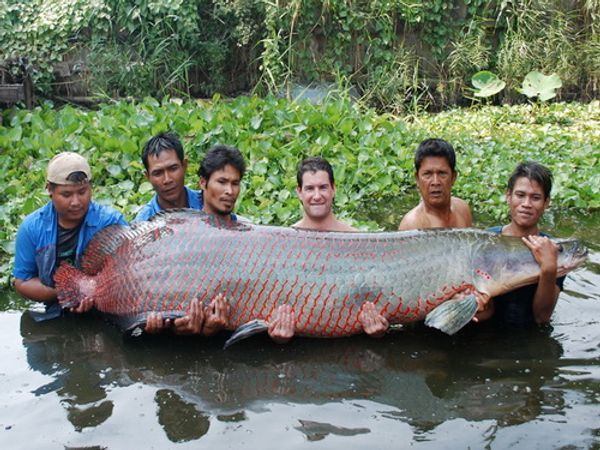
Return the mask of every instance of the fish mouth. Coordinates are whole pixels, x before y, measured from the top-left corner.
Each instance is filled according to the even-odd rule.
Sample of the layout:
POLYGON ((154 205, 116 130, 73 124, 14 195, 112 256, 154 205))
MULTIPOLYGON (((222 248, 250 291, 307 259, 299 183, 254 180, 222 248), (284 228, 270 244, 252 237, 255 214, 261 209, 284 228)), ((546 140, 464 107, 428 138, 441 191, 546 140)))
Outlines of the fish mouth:
POLYGON ((589 251, 586 247, 579 242, 572 244, 572 241, 563 240, 559 240, 555 242, 559 247, 559 254, 566 251, 571 254, 566 256, 567 261, 559 266, 557 269, 557 275, 562 276, 582 265, 587 259, 589 251), (570 249, 564 248, 571 243, 574 247, 570 249))

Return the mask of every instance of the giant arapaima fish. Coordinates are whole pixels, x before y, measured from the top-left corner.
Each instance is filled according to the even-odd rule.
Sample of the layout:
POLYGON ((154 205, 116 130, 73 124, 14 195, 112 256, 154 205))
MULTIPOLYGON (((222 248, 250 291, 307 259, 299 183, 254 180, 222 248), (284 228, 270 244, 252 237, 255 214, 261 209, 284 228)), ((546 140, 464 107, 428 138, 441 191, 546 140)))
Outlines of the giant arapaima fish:
MULTIPOLYGON (((76 305, 83 297, 92 297, 97 310, 115 317, 123 329, 130 332, 143 327, 149 312, 160 312, 166 317, 174 318, 185 315, 192 299, 196 297, 207 304, 217 293, 224 293, 230 304, 229 328, 233 330, 245 324, 268 322, 278 305, 285 303, 292 305, 296 318, 295 335, 321 337, 343 337, 363 332, 358 317, 362 304, 370 300, 391 324, 414 322, 426 319, 427 324, 452 335, 473 318, 477 308, 472 289, 495 296, 537 281, 539 267, 528 248, 518 239, 474 229, 445 229, 421 231, 364 233, 319 232, 289 228, 224 222, 198 211, 180 210, 159 214, 150 221, 138 223, 131 227, 113 225, 99 232, 90 243, 83 258, 81 271, 67 264, 61 265, 55 275, 59 301, 64 307, 76 305)), ((560 244, 559 277, 578 266, 586 259, 587 251, 575 240, 562 240, 560 244)))

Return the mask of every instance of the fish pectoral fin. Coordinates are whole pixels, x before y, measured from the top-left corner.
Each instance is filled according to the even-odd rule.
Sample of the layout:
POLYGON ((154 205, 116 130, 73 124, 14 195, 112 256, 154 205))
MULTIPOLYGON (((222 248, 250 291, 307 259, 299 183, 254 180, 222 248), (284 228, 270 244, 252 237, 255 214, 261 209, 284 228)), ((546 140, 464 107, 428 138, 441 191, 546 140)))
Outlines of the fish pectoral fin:
POLYGON ((477 311, 477 303, 475 295, 471 294, 463 298, 456 300, 449 300, 443 303, 427 314, 425 321, 426 325, 440 330, 449 335, 453 335, 473 319, 477 311))
POLYGON ((253 320, 246 323, 237 328, 231 336, 225 343, 224 348, 227 348, 233 344, 239 341, 247 338, 253 335, 264 332, 268 330, 268 323, 263 320, 253 320))

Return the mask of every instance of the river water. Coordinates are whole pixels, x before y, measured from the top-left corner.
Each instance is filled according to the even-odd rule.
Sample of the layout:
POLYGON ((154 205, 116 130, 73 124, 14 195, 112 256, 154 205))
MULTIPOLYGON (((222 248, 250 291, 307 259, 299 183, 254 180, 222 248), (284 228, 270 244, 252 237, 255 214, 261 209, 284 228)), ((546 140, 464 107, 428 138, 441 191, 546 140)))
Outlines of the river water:
POLYGON ((11 292, 0 292, 0 449, 253 448, 269 449, 470 448, 505 449, 600 448, 600 213, 585 217, 550 218, 545 229, 555 236, 576 236, 590 248, 590 257, 585 267, 568 276, 550 327, 501 331, 488 326, 469 326, 451 338, 417 324, 377 340, 360 336, 337 340, 295 339, 287 346, 278 346, 264 337, 255 337, 222 351, 223 337, 207 339, 164 336, 124 340, 115 328, 96 317, 69 317, 44 323, 34 323, 25 310, 30 305, 11 292))

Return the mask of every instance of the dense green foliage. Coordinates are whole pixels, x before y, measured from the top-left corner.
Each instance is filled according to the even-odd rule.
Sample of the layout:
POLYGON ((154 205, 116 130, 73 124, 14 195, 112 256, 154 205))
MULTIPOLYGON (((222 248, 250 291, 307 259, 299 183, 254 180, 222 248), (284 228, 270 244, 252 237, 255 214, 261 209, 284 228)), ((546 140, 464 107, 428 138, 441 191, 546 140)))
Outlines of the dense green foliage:
POLYGON ((48 105, 32 110, 4 110, 0 130, 0 282, 7 282, 15 232, 23 217, 49 200, 45 191, 45 170, 49 159, 58 152, 68 150, 79 152, 88 157, 93 170, 95 199, 113 204, 131 218, 138 206, 149 200, 153 190, 144 177, 140 155, 143 144, 152 134, 172 129, 183 138, 190 163, 188 185, 196 185, 198 161, 209 147, 217 143, 231 144, 240 148, 250 164, 237 210, 258 224, 292 224, 302 213, 294 193, 296 164, 307 155, 323 155, 334 164, 337 186, 336 211, 340 216, 365 229, 395 228, 401 217, 416 201, 413 173, 413 157, 416 146, 425 138, 435 136, 448 139, 457 149, 459 176, 454 193, 471 203, 476 217, 483 215, 505 219, 506 210, 502 197, 508 175, 519 160, 533 159, 548 165, 554 171, 556 184, 552 202, 560 208, 573 208, 584 211, 600 208, 600 128, 597 102, 589 104, 556 104, 541 106, 484 107, 404 118, 383 114, 340 100, 317 106, 271 98, 242 97, 225 102, 217 97, 209 102, 158 101, 148 98, 138 103, 123 102, 106 105, 94 112, 67 107, 57 110, 48 105))
POLYGON ((519 90, 524 76, 533 70, 546 74, 556 73, 564 83, 558 98, 597 98, 600 82, 600 0, 497 0, 369 0, 289 0, 276 2, 237 0, 6 0, 0 3, 0 59, 12 56, 28 56, 38 69, 37 80, 44 93, 58 92, 74 95, 103 94, 111 97, 180 95, 211 97, 216 92, 228 95, 255 89, 273 94, 288 91, 297 83, 332 83, 339 87, 353 86, 367 103, 393 112, 414 111, 432 106, 437 109, 464 101, 472 74, 485 69, 493 72, 507 85, 497 99, 504 102, 525 101, 519 90), (51 86, 53 63, 68 60, 74 75, 51 86))

